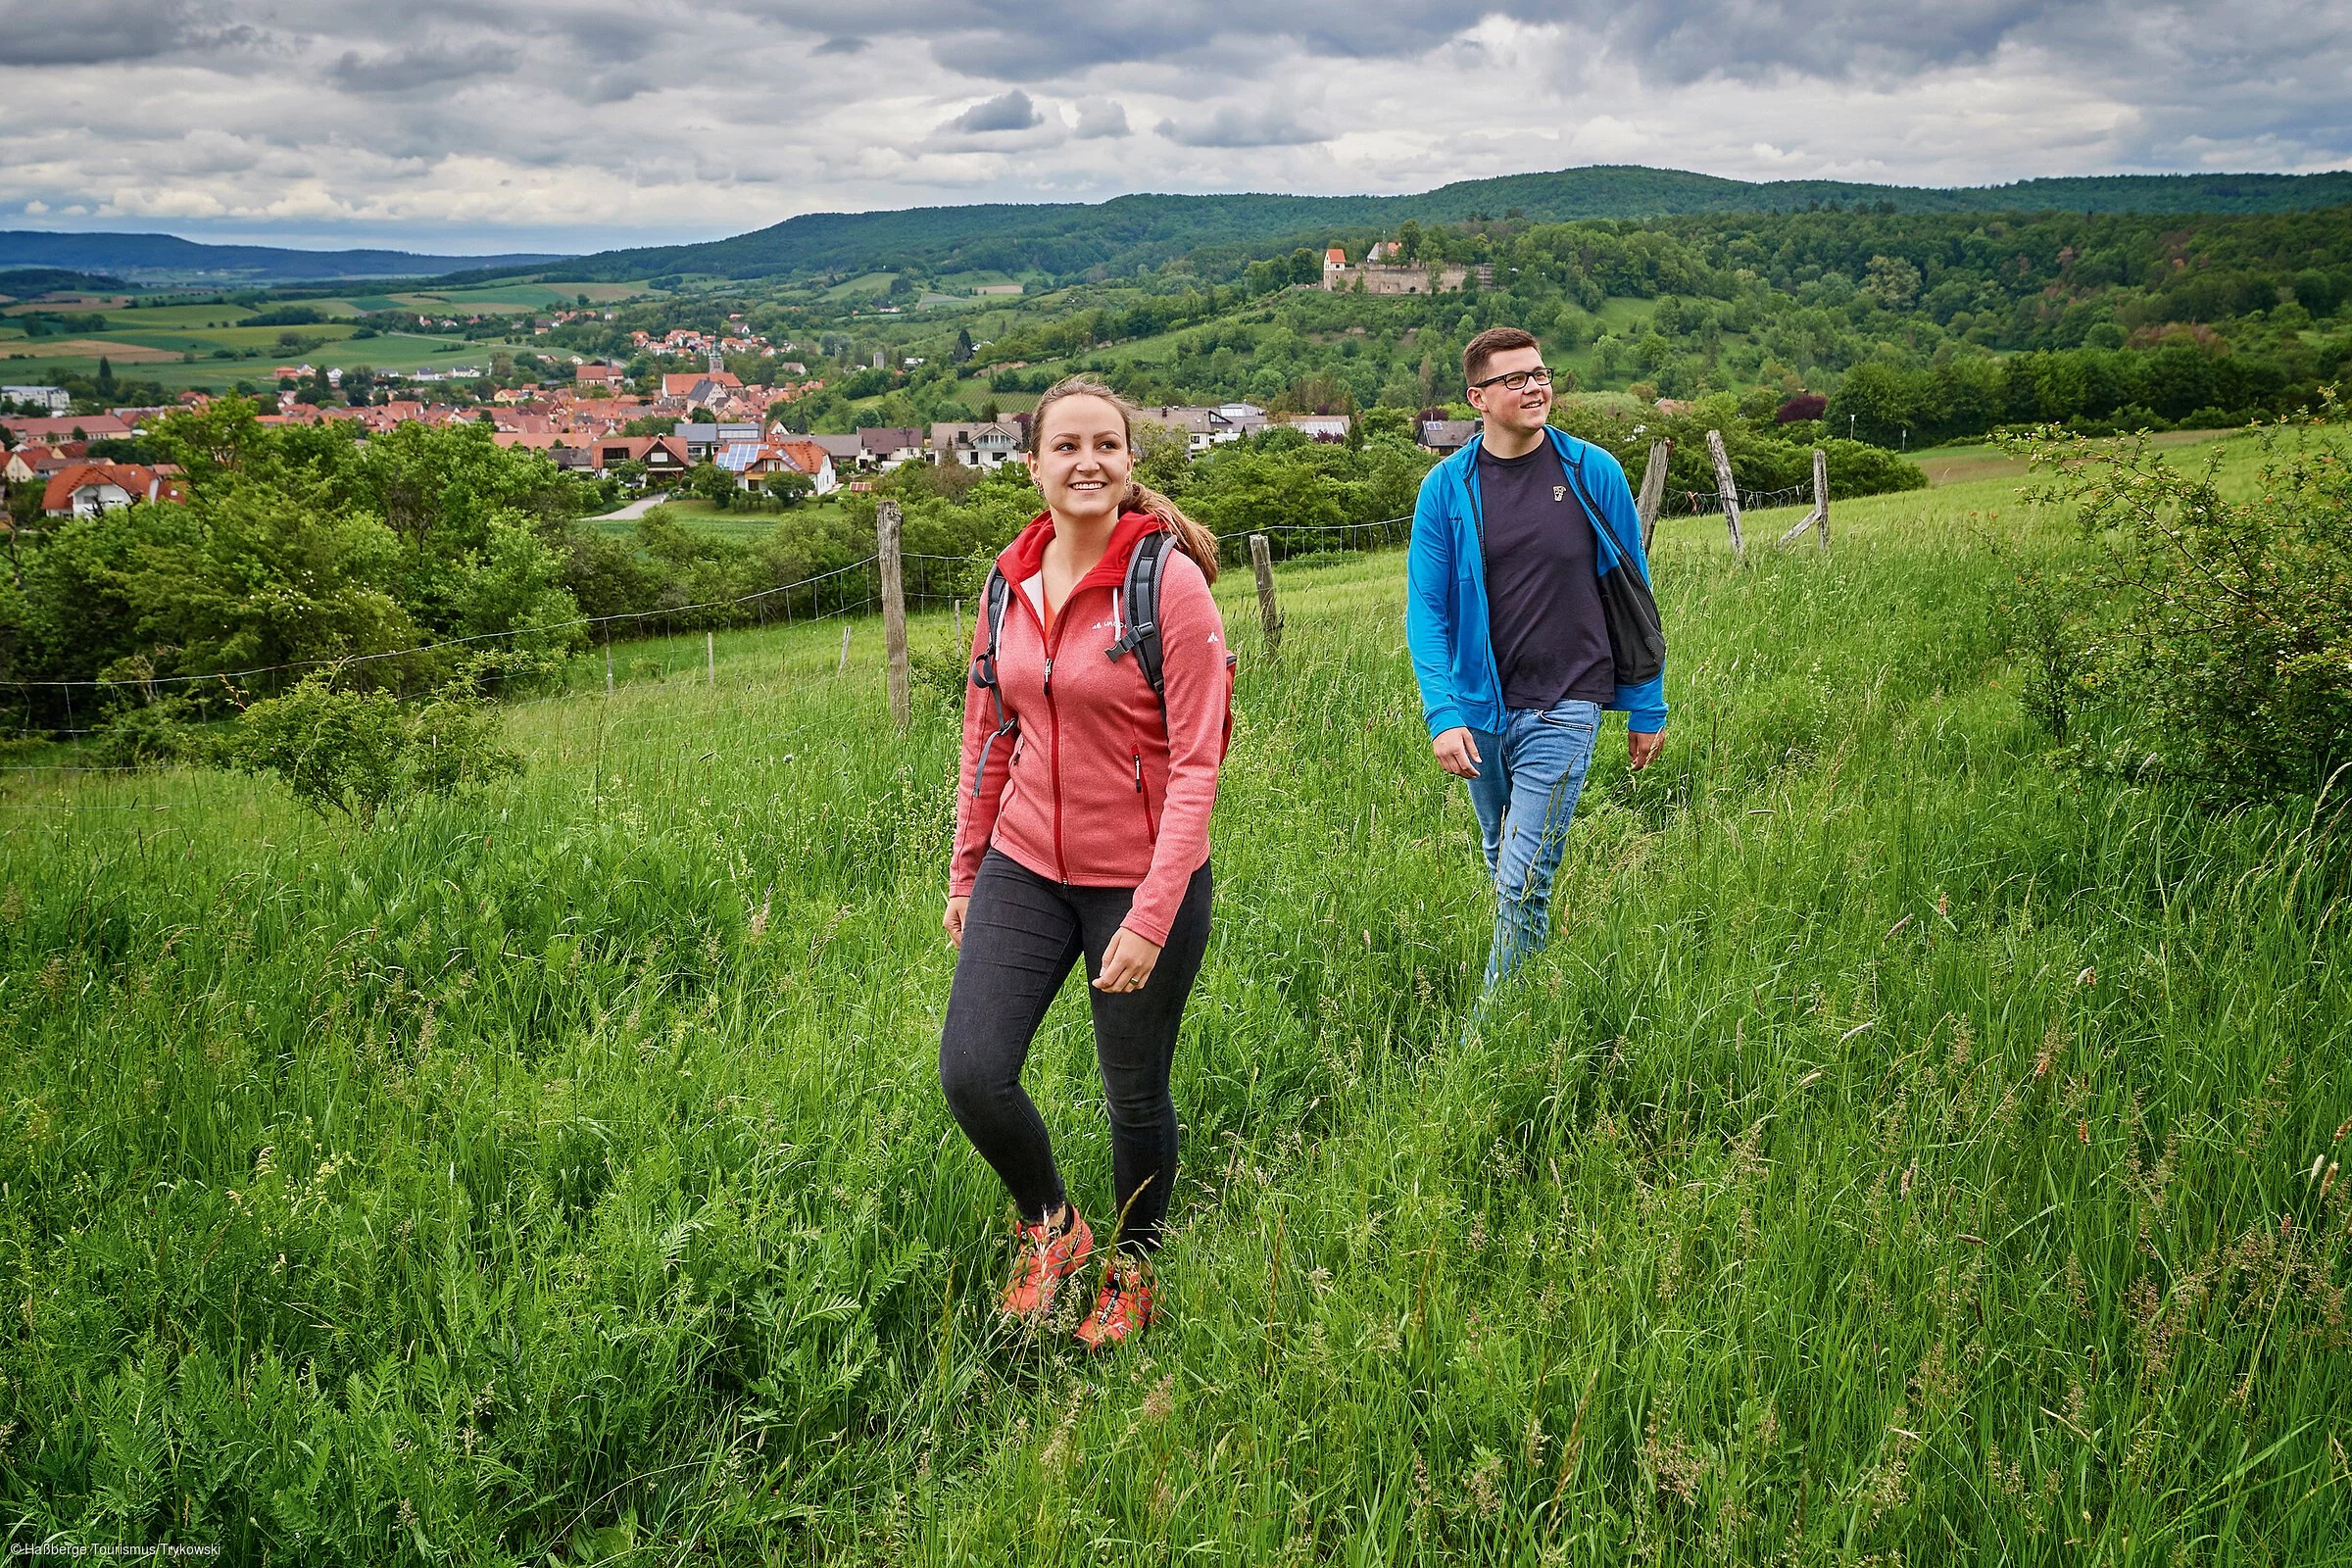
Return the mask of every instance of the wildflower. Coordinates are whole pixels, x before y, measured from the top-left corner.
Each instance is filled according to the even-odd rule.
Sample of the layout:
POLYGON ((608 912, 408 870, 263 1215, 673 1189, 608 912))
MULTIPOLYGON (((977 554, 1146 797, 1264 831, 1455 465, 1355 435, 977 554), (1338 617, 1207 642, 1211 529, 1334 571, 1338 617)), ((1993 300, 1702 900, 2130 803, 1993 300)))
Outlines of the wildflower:
POLYGON ((1472 1470, 1469 1483, 1474 1503, 1482 1517, 1492 1520, 1499 1516, 1502 1504, 1498 1483, 1502 1461, 1499 1455, 1488 1452, 1472 1470))

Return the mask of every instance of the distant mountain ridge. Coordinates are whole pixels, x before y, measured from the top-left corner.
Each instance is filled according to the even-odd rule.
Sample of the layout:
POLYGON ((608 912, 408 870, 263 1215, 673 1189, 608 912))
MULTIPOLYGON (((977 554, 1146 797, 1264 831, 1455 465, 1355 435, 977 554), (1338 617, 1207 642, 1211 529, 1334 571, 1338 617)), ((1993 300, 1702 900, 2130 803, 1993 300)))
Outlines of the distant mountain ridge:
MULTIPOLYGON (((1117 274, 1209 246, 1257 246, 1347 230, 1383 230, 1407 220, 1457 222, 1481 214, 1550 221, 1788 210, 1814 204, 1882 204, 1906 212, 2065 211, 2207 214, 2293 211, 2352 203, 2352 171, 2303 175, 2256 174, 2119 175, 2034 179, 2006 185, 1942 189, 1823 180, 1755 182, 1634 166, 1593 167, 1455 182, 1425 193, 1395 196, 1128 195, 1096 204, 981 205, 852 214, 807 214, 751 233, 707 243, 606 251, 544 270, 550 280, 621 280, 675 273, 736 277, 845 274, 881 270, 1041 271, 1056 277, 1117 274)), ((511 275, 529 267, 482 265, 460 276, 511 275)))
POLYGON ((206 244, 167 234, 0 230, 0 268, 52 268, 106 274, 131 282, 192 281, 250 284, 343 278, 433 276, 460 270, 537 268, 568 260, 562 254, 522 253, 475 258, 376 249, 311 251, 270 246, 206 244))

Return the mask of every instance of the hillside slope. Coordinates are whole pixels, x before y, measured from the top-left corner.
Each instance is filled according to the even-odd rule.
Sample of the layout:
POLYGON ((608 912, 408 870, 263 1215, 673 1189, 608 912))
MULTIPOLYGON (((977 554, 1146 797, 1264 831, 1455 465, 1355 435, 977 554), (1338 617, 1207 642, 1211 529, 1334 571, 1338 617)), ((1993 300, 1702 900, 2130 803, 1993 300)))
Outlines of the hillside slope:
MULTIPOLYGON (((1173 1068, 1184 1133, 1152 1335, 1103 1361, 995 1323, 1005 1194, 949 1116, 936 1063, 955 958, 938 922, 956 794, 959 675, 890 724, 874 622, 827 620, 625 644, 616 689, 589 654, 569 695, 508 712, 524 774, 364 830, 313 819, 270 784, 217 770, 0 774, 0 1196, 11 1504, 22 1540, 216 1545, 226 1562, 645 1562, 673 1541, 714 1562, 1124 1564, 1158 1561, 1390 1563, 2148 1562, 2339 1563, 2352 1517, 2341 1135, 2351 1104, 2352 937, 2338 913, 2352 856, 2308 810, 2213 812, 2162 786, 2053 769, 1988 611, 2028 564, 2067 570, 2081 535, 2003 477, 1838 507, 1834 550, 1755 548, 1739 565, 1712 518, 1661 523, 1654 575, 1673 644, 1668 750, 1637 782, 1611 720, 1555 883, 1553 945, 1463 1039, 1494 909, 1462 788, 1434 768, 1402 639, 1399 554, 1279 566, 1285 640, 1266 648, 1247 570, 1217 589, 1241 662, 1215 833, 1216 929, 1173 1068)), ((1039 1033, 1024 1075, 1078 1205, 1107 1233, 1112 1173, 1086 1000, 1073 980, 1039 1033)), ((954 670, 955 628, 914 616, 912 646, 954 670)), ((2256 483, 2256 443, 2235 438, 2221 484, 2256 483)))
POLYGON ((476 257, 446 256, 378 249, 313 251, 271 246, 208 244, 160 233, 74 233, 29 230, 0 230, 0 267, 56 268, 106 273, 125 280, 148 282, 195 280, 266 283, 319 278, 425 276, 462 269, 509 269, 538 267, 564 260, 561 255, 530 253, 476 257))
MULTIPOLYGON (((707 243, 603 252, 550 270, 553 277, 611 280, 680 271, 741 277, 853 272, 908 267, 935 271, 985 270, 1068 276, 1121 272, 1206 246, 1321 240, 1333 230, 1380 231, 1408 220, 1451 221, 1514 213, 1539 220, 1796 210, 1812 204, 1891 205, 1898 211, 2251 212, 2299 210, 2352 202, 2352 172, 2308 175, 2127 175, 2033 180, 2010 185, 1938 189, 1816 180, 1753 183, 1690 172, 1625 166, 1593 167, 1452 183, 1428 192, 1398 196, 1130 195, 1098 204, 979 205, 854 214, 806 214, 758 231, 707 243)), ((518 268, 484 265, 474 272, 511 272, 518 268)))

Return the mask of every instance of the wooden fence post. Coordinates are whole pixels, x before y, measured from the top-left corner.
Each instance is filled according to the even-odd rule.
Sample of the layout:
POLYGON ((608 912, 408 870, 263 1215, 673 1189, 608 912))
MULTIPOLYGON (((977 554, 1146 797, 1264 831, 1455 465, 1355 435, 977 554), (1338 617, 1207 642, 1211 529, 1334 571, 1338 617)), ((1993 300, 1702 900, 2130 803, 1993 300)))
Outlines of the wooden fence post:
POLYGON ((1282 618, 1278 611, 1272 574, 1269 542, 1261 532, 1249 535, 1249 548, 1254 571, 1264 636, 1269 654, 1278 654, 1281 642, 1282 618))
POLYGON ((1812 451, 1815 506, 1818 547, 1825 552, 1830 548, 1830 504, 1826 450, 1817 448, 1812 451))
POLYGON ((1818 527, 1820 532, 1816 542, 1822 550, 1828 550, 1828 489, 1825 452, 1818 448, 1813 450, 1813 482, 1815 506, 1782 536, 1779 543, 1784 546, 1792 542, 1810 527, 1818 527))
POLYGON ((1645 554, 1650 545, 1661 509, 1669 463, 1674 443, 1668 438, 1651 443, 1638 501, 1638 509, 1645 554))
POLYGON ((605 676, 608 696, 612 696, 614 691, 614 682, 612 659, 609 633, 604 646, 605 676))
POLYGON ((956 645, 960 655, 968 652, 970 645, 965 639, 962 628, 960 598, 952 600, 956 645))
POLYGON ((845 623, 843 630, 842 644, 839 662, 837 666, 837 675, 845 673, 849 658, 852 627, 845 623))
POLYGON ((715 686, 714 639, 714 632, 707 628, 706 635, 707 683, 715 686))
POLYGON ((877 531, 883 619, 885 632, 888 697, 894 721, 903 727, 910 722, 910 693, 901 544, 902 514, 899 502, 885 499, 877 505, 877 531))
POLYGON ((1707 441, 1714 467, 1731 542, 1736 558, 1744 561, 1744 545, 1740 522, 1740 513, 1738 488, 1720 432, 1711 428, 1707 433, 1707 441))

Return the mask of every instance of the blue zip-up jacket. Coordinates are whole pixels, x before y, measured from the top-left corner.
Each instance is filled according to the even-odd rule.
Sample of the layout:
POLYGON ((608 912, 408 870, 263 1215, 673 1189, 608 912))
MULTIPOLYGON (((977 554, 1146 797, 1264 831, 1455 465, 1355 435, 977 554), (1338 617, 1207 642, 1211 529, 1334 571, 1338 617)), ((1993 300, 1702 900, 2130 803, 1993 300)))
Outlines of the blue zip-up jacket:
MULTIPOLYGON (((1408 646, 1431 738, 1456 726, 1499 734, 1506 721, 1493 650, 1483 554, 1483 515, 1475 466, 1482 437, 1476 437, 1427 474, 1419 490, 1408 556, 1406 620, 1408 646)), ((1645 583, 1650 581, 1637 507, 1622 467, 1608 451, 1547 426, 1567 474, 1595 529, 1597 573, 1604 575, 1630 562, 1645 583)), ((1663 729, 1668 712, 1662 671, 1642 685, 1619 685, 1606 708, 1628 712, 1631 730, 1649 734, 1663 729)))

